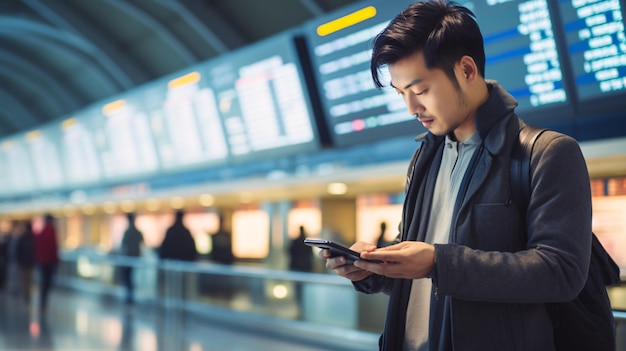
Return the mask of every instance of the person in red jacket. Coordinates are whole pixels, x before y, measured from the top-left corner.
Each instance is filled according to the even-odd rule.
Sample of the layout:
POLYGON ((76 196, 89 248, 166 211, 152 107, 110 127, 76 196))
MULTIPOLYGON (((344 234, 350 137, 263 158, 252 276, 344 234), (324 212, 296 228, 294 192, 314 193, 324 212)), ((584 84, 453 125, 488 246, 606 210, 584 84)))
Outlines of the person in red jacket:
POLYGON ((48 295, 53 282, 54 275, 59 261, 58 246, 56 229, 53 215, 47 214, 45 217, 45 224, 41 231, 35 235, 35 262, 40 272, 40 302, 39 307, 40 311, 45 311, 47 306, 48 295))

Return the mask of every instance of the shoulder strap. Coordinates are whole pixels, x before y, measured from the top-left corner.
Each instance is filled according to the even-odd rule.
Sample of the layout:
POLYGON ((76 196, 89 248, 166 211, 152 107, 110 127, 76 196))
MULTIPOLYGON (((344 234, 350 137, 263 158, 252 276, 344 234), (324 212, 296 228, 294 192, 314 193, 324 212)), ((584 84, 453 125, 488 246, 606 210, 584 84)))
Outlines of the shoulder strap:
POLYGON ((510 170, 511 188, 511 194, 514 202, 520 211, 525 216, 526 211, 530 199, 531 179, 531 158, 534 144, 538 137, 548 129, 525 125, 520 128, 519 133, 518 140, 514 143, 511 156, 510 170))

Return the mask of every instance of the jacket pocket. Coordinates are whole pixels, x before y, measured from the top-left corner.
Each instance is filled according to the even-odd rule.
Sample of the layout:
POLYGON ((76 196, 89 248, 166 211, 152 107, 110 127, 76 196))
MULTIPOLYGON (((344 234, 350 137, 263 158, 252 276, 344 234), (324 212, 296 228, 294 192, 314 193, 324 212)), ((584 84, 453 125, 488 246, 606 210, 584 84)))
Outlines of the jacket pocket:
POLYGON ((471 216, 471 227, 469 235, 469 246, 473 248, 488 251, 505 251, 512 252, 518 241, 516 238, 518 232, 519 220, 515 212, 515 208, 510 205, 502 203, 487 203, 485 204, 475 204, 472 209, 471 216))

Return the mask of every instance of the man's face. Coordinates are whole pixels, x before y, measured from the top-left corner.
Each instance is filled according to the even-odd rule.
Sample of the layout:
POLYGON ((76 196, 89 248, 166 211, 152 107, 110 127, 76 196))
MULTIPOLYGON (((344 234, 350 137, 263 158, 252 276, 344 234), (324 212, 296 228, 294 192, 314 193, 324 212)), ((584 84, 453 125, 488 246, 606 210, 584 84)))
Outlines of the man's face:
MULTIPOLYGON (((442 69, 427 69, 423 55, 420 51, 389 66, 389 71, 391 78, 391 84, 404 100, 410 114, 415 115, 420 122, 435 135, 443 135, 454 131, 456 136, 461 136, 457 133, 467 128, 471 133, 467 137, 473 133, 475 111, 471 111, 465 95, 461 90, 457 89, 442 69)), ((460 65, 454 69, 458 77, 463 74, 460 65)), ((465 136, 466 132, 460 134, 465 136)))

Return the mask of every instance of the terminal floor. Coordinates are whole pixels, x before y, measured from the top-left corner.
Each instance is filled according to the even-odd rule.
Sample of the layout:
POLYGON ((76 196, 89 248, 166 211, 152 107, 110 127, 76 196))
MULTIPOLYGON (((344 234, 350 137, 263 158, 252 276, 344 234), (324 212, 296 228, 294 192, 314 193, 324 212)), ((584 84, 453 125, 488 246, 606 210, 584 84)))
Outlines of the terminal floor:
MULTIPOLYGON (((292 340, 225 325, 218 325, 166 309, 157 307, 136 306, 129 309, 115 300, 107 300, 96 296, 57 290, 51 293, 49 307, 45 313, 39 313, 37 307, 33 305, 28 306, 17 298, 0 293, 0 350, 9 351, 19 350, 38 351, 135 351, 219 351, 284 350, 295 351, 334 350, 329 348, 305 343, 296 339, 292 340)), ((338 351, 347 349, 333 349, 338 351)))

